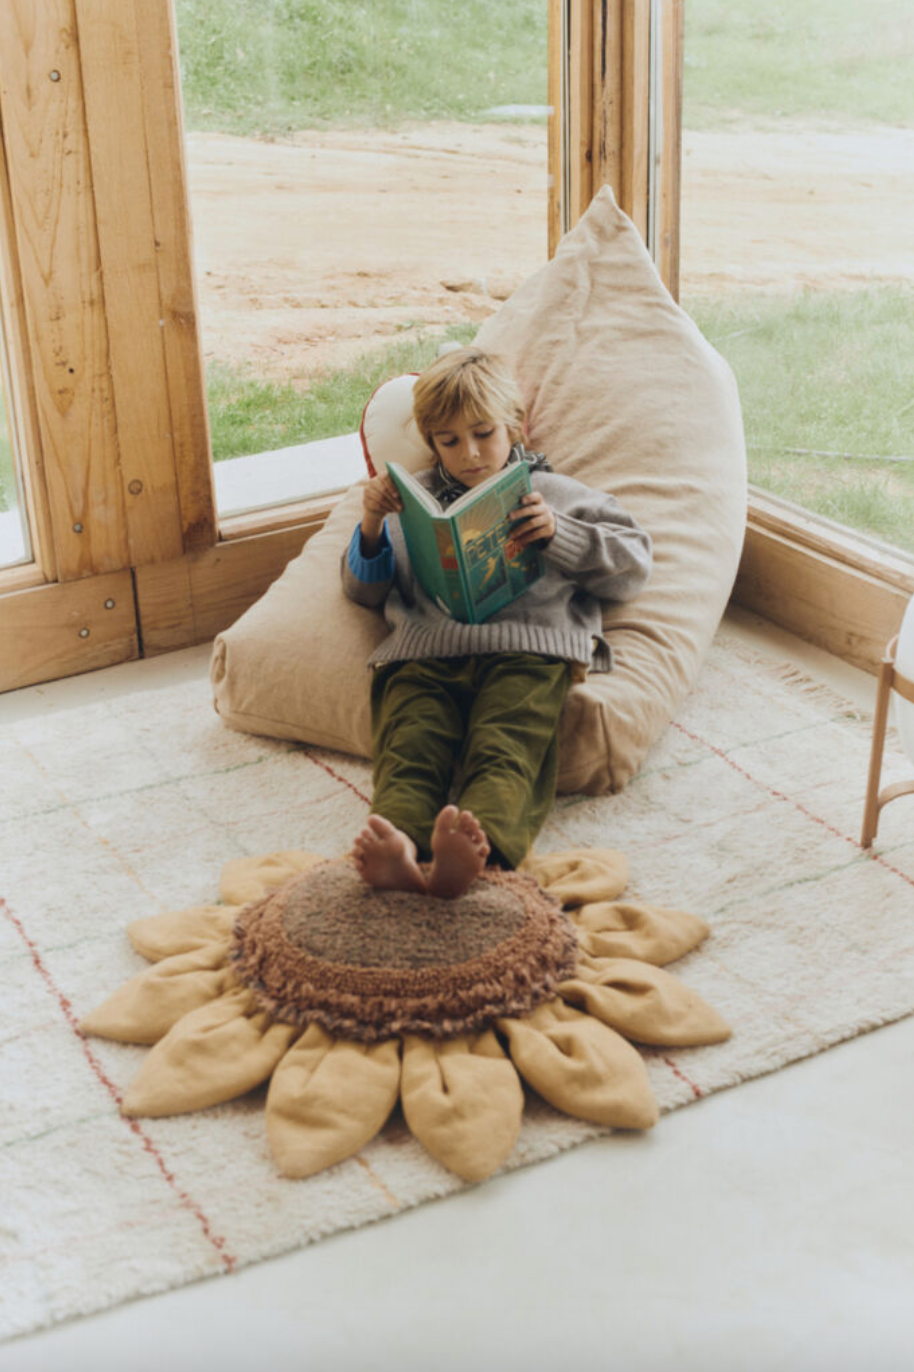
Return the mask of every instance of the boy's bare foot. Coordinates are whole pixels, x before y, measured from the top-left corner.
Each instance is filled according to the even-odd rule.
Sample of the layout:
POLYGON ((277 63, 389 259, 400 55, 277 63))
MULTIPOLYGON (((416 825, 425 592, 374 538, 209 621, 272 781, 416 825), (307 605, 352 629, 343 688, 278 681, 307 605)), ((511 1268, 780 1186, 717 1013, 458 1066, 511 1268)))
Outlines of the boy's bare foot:
POLYGON ((433 859, 427 883, 428 894, 445 899, 453 899, 461 896, 484 868, 490 847, 482 827, 470 811, 460 811, 452 804, 442 809, 436 820, 431 840, 433 859))
POLYGON ((377 889, 426 893, 426 880, 418 865, 416 847, 409 837, 380 815, 370 815, 365 826, 355 839, 353 847, 353 858, 360 876, 369 885, 377 889))

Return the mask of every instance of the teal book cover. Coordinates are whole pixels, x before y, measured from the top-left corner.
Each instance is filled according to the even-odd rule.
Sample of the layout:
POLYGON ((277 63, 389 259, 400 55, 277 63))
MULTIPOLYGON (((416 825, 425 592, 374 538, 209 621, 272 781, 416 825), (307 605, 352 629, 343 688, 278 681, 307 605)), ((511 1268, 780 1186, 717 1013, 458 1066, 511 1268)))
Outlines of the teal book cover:
POLYGON ((411 474, 394 462, 387 469, 403 500, 401 524, 413 569, 425 592, 446 614, 463 623, 480 623, 518 598, 543 574, 542 556, 536 547, 519 548, 513 537, 513 527, 508 515, 531 489, 529 465, 525 461, 509 464, 486 481, 468 491, 445 510, 411 474))

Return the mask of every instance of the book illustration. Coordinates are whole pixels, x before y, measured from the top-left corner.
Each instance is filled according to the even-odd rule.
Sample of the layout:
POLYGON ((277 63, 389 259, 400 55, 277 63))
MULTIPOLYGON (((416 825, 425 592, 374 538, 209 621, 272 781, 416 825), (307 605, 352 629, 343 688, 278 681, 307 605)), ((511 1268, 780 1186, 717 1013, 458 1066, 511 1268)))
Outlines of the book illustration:
POLYGON ((401 523, 413 569, 424 590, 444 611, 463 623, 480 623, 513 601, 543 574, 543 562, 536 547, 521 548, 513 536, 513 524, 507 515, 518 507, 524 494, 531 490, 529 466, 522 462, 511 464, 467 492, 445 510, 415 478, 392 462, 387 468, 403 500, 401 523))

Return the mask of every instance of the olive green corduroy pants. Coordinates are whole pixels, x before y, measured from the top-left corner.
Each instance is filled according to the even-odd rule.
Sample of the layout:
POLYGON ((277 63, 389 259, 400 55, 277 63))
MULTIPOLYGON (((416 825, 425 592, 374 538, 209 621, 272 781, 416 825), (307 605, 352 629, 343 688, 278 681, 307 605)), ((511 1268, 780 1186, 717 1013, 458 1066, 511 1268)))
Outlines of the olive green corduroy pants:
POLYGON ((524 859, 554 800, 557 776, 558 722, 571 679, 571 664, 530 654, 518 653, 401 662, 377 667, 372 680, 373 783, 372 812, 383 816, 414 839, 421 859, 428 859, 434 819, 447 801, 456 773, 458 788, 454 803, 474 813, 487 834, 495 861, 515 868, 524 859))

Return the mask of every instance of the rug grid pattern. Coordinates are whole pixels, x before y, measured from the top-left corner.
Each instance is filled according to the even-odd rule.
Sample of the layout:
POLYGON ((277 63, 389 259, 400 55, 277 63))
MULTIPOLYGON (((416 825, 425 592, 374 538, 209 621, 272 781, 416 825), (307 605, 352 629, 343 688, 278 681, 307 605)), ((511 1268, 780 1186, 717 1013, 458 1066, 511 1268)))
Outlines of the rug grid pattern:
MULTIPOLYGON (((221 867, 229 859, 290 848, 341 856, 368 811, 368 764, 339 754, 231 733, 211 713, 208 684, 202 680, 24 721, 0 739, 0 955, 4 987, 0 1031, 4 1108, 0 1125, 0 1335, 6 1337, 250 1263, 463 1188, 464 1184, 428 1157, 397 1116, 362 1154, 304 1183, 277 1174, 263 1135, 263 1091, 197 1115, 134 1122, 119 1116, 118 1100, 147 1050, 81 1037, 79 1018, 146 963, 129 946, 123 929, 133 918, 215 901, 221 867)), ((714 931, 705 945, 672 967, 731 1022, 734 1039, 717 1047, 646 1054, 652 1082, 664 1112, 914 1012, 914 802, 902 800, 884 811, 873 856, 858 847, 871 724, 837 699, 761 661, 723 633, 712 650, 698 686, 629 789, 617 797, 560 796, 537 847, 612 846, 627 853, 632 875, 628 894, 703 915, 714 931)), ((510 1168, 532 1163, 607 1131, 566 1118, 531 1098, 510 1168)), ((891 741, 883 783, 909 775, 910 765, 891 741)))

